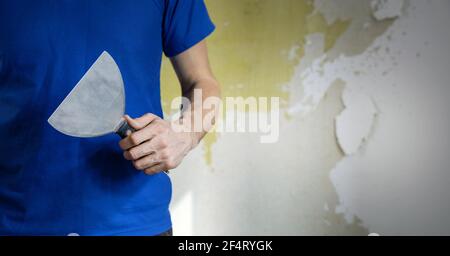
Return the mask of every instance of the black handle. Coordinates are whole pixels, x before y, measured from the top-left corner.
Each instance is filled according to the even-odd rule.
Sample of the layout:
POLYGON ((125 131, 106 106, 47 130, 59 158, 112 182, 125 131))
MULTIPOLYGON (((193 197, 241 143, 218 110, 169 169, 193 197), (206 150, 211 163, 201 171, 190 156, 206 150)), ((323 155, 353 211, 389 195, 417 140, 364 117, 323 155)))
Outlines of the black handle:
POLYGON ((136 131, 135 129, 129 126, 126 120, 122 120, 122 121, 119 127, 116 132, 122 139, 126 137, 130 134, 136 131))

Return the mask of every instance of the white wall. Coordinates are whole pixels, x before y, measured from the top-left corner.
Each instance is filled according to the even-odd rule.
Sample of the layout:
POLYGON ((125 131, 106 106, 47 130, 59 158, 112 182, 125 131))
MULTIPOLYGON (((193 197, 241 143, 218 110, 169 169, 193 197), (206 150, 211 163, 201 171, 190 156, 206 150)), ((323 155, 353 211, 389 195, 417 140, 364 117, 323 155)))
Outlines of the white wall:
MULTIPOLYGON (((346 157, 337 164, 330 175, 341 202, 340 207, 348 217, 357 216, 371 232, 389 235, 405 234, 410 235, 429 235, 450 234, 450 201, 450 188, 448 184, 450 180, 450 116, 448 112, 450 108, 450 1, 432 0, 434 1, 411 1, 403 15, 397 19, 386 35, 379 38, 371 48, 382 47, 378 54, 372 55, 365 54, 333 65, 344 65, 348 62, 373 63, 373 67, 367 69, 362 76, 346 80, 348 88, 357 88, 371 97, 378 110, 369 138, 356 154, 346 157), (390 53, 386 53, 382 48, 388 48, 390 53), (387 73, 383 74, 388 66, 387 73)), ((351 125, 346 132, 350 137, 353 132, 351 125)))

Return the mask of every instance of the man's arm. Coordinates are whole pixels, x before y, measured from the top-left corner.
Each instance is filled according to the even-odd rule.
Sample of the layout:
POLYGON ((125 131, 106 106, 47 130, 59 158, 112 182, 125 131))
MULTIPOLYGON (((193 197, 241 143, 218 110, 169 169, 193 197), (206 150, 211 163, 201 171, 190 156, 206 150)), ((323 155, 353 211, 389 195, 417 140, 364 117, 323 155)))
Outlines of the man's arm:
POLYGON ((171 122, 161 119, 155 115, 149 113, 135 119, 126 116, 129 125, 138 130, 119 142, 120 147, 124 150, 124 157, 128 160, 132 161, 136 169, 144 171, 147 174, 154 174, 165 170, 169 170, 177 167, 181 162, 186 154, 196 146, 208 131, 212 127, 203 127, 200 131, 194 130, 193 120, 196 115, 202 120, 207 115, 214 115, 218 112, 213 109, 203 109, 204 105, 200 102, 196 102, 194 95, 194 90, 202 90, 202 102, 208 98, 213 97, 220 98, 220 92, 219 84, 214 77, 209 64, 206 42, 202 41, 184 52, 172 58, 171 61, 180 82, 183 96, 190 100, 190 107, 184 106, 182 114, 178 122, 171 122), (189 124, 190 129, 180 129, 180 127, 185 128, 189 124))
MULTIPOLYGON (((210 67, 206 42, 202 41, 187 51, 171 59, 172 64, 179 79, 182 90, 182 95, 189 100, 190 106, 184 106, 184 109, 181 119, 190 122, 193 127, 195 124, 194 117, 197 116, 199 120, 204 120, 205 117, 218 109, 205 109, 203 104, 206 99, 216 98, 220 99, 220 87, 213 74, 210 67), (194 91, 199 89, 202 93, 201 102, 196 102, 197 98, 194 97, 194 91)), ((192 134, 195 145, 201 140, 212 127, 206 123, 202 123, 202 131, 197 131, 192 134)))

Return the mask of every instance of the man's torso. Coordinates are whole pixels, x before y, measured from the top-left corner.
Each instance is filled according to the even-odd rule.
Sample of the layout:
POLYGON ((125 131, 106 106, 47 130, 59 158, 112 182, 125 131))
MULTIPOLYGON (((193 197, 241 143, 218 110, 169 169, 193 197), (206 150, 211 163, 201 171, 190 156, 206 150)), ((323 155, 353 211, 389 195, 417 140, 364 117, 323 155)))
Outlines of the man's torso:
POLYGON ((124 159, 117 144, 118 137, 111 135, 98 138, 84 139, 69 137, 58 132, 49 126, 47 119, 102 51, 106 50, 116 59, 123 76, 127 101, 126 112, 132 116, 137 116, 149 111, 161 116, 159 76, 162 51, 162 28, 164 1, 154 0, 137 0, 132 2, 124 0, 60 0, 56 1, 44 0, 0 0, 0 142, 0 224, 0 234, 36 234, 63 235, 69 233, 78 233, 82 235, 111 234, 157 234, 169 229, 171 225, 168 207, 171 195, 170 179, 164 173, 148 176, 133 169, 132 165, 124 159))

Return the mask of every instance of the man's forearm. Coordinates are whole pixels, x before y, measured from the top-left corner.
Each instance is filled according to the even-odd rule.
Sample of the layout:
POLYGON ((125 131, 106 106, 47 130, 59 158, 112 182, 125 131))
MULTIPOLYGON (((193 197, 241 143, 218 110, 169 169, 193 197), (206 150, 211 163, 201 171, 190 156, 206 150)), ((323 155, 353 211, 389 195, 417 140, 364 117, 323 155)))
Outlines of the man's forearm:
POLYGON ((182 92, 184 98, 189 100, 188 106, 183 106, 182 115, 181 113, 180 121, 183 125, 187 125, 187 121, 189 122, 190 132, 192 140, 192 148, 194 148, 208 132, 212 129, 218 114, 218 109, 214 107, 212 108, 208 107, 203 104, 207 99, 215 101, 220 101, 220 88, 218 82, 212 77, 210 78, 206 78, 199 80, 190 86, 184 86, 184 88, 188 88, 190 89, 182 92), (201 120, 201 129, 196 129, 195 124, 197 120, 201 120), (201 91, 201 98, 195 96, 195 91, 201 91), (207 116, 211 122, 203 122, 207 116))

